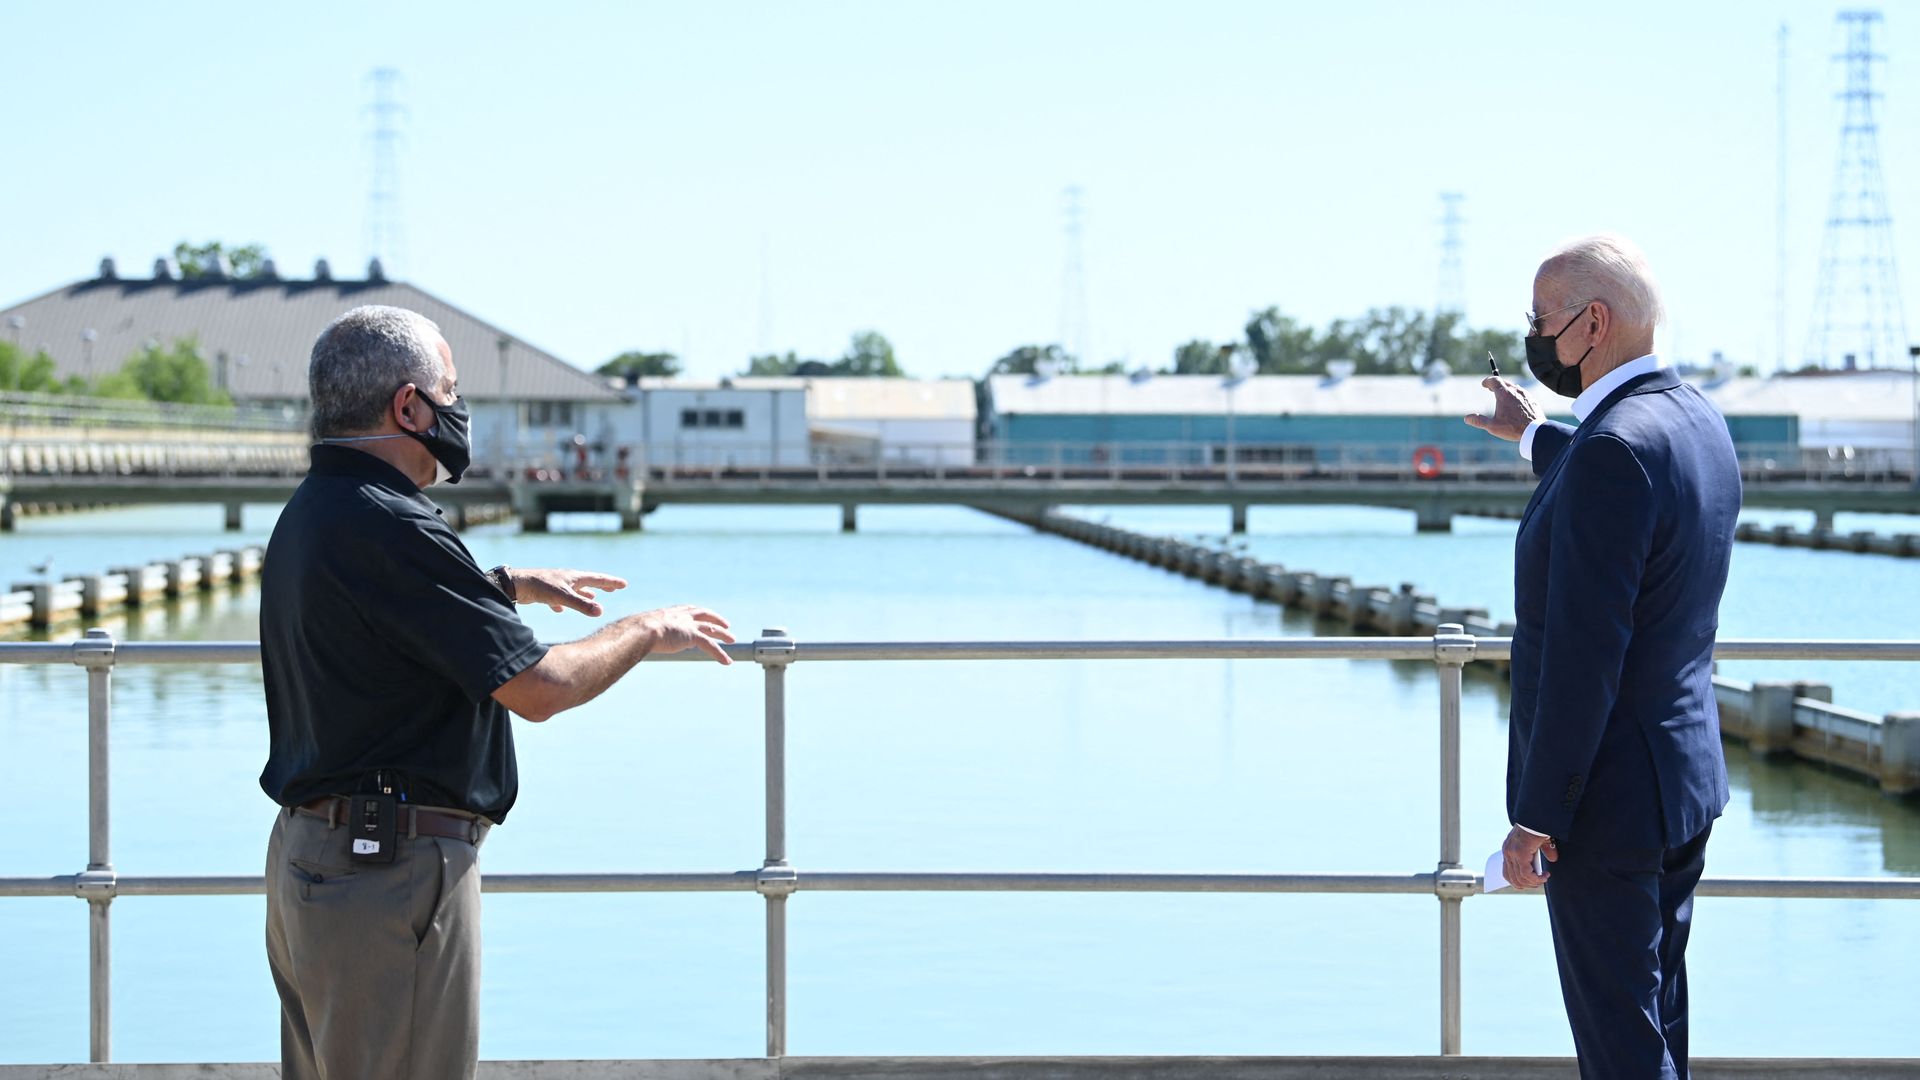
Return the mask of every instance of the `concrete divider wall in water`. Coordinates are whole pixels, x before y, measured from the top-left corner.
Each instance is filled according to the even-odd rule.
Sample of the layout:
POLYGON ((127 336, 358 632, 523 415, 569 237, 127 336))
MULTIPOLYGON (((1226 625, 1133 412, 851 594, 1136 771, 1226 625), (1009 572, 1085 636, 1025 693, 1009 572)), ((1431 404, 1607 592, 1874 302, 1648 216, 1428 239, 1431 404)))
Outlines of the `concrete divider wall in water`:
POLYGON ((0 630, 29 626, 39 630, 65 622, 141 606, 154 600, 174 598, 190 591, 210 591, 220 583, 244 581, 258 576, 265 552, 257 545, 167 561, 112 568, 106 574, 80 575, 57 580, 13 583, 9 591, 0 594, 0 630))
MULTIPOLYGON (((1001 517, 1215 585, 1343 623, 1350 631, 1398 636, 1434 633, 1442 623, 1460 623, 1474 637, 1512 637, 1515 624, 1491 622, 1486 609, 1444 605, 1409 582, 1396 587, 1355 585, 1349 577, 1321 575, 1243 556, 1222 548, 1136 532, 1049 511, 1033 514, 994 510, 1001 517)), ((1723 737, 1743 743, 1760 756, 1788 756, 1837 768, 1877 782, 1886 794, 1904 796, 1920 793, 1920 711, 1877 716, 1833 705, 1830 685, 1789 681, 1747 682, 1714 676, 1723 737)), ((1510 676, 1510 664, 1499 660, 1490 665, 1510 676)))
MULTIPOLYGON (((1744 521, 1736 526, 1735 539, 1739 541, 1770 544, 1785 547, 1878 554, 1900 557, 1920 557, 1920 533, 1881 533, 1868 530, 1859 530, 1843 533, 1835 531, 1831 525, 1831 515, 1827 515, 1812 529, 1801 529, 1791 525, 1765 525, 1744 521)), ((1468 516, 1507 520, 1519 520, 1522 512, 1508 508, 1485 507, 1461 512, 1468 516)))

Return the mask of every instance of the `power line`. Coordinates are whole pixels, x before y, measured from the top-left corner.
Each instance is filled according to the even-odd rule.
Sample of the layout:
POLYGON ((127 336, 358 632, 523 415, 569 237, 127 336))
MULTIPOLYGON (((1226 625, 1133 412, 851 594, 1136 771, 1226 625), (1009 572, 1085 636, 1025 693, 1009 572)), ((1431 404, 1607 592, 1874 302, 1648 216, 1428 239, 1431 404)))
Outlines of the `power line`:
POLYGON ((1906 357, 1906 333, 1896 266, 1891 217, 1880 160, 1875 102, 1882 97, 1873 87, 1874 64, 1887 58, 1873 50, 1873 36, 1883 17, 1879 11, 1842 11, 1836 19, 1847 40, 1846 52, 1834 57, 1845 64, 1846 86, 1837 96, 1843 107, 1838 157, 1806 358, 1825 367, 1844 357, 1864 368, 1890 367, 1906 357))

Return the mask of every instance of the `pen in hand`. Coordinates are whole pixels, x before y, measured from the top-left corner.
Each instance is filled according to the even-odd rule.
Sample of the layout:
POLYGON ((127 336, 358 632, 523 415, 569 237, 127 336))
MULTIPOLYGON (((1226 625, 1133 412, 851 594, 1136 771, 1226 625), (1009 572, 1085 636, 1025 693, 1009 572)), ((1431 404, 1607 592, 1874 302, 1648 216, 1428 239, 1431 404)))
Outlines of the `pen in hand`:
POLYGON ((1490 369, 1495 378, 1501 378, 1502 376, 1495 360, 1494 354, 1489 350, 1487 354, 1490 369))

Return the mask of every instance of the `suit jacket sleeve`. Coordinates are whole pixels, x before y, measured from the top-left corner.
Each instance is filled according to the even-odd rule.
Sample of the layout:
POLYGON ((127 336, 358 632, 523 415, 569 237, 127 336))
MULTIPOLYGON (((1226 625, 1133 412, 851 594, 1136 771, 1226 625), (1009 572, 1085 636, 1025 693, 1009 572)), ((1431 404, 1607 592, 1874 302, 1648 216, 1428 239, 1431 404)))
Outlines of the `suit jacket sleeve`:
POLYGON ((1590 767, 1619 694, 1622 669, 1632 639, 1635 607, 1654 531, 1655 511, 1651 481, 1628 445, 1612 435, 1596 434, 1573 447, 1560 475, 1553 514, 1539 693, 1528 749, 1519 782, 1514 821, 1557 837, 1568 835, 1590 767))
POLYGON ((1531 449, 1531 463, 1536 477, 1542 477, 1557 457, 1569 444, 1575 432, 1575 427, 1547 419, 1536 429, 1531 449))

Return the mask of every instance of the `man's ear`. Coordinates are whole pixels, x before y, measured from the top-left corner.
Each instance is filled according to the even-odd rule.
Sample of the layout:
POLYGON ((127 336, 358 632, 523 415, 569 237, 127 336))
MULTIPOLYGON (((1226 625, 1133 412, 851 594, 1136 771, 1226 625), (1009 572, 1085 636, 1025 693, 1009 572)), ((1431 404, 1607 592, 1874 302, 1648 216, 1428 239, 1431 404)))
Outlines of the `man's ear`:
POLYGON ((1608 305, 1603 301, 1594 301, 1589 306, 1587 317, 1589 321, 1590 344, 1597 345, 1606 338, 1612 322, 1612 314, 1608 305))
POLYGON ((396 390, 390 403, 390 414, 402 431, 416 432, 425 430, 432 422, 418 423, 415 419, 419 410, 426 408, 420 400, 416 385, 409 383, 396 390))

